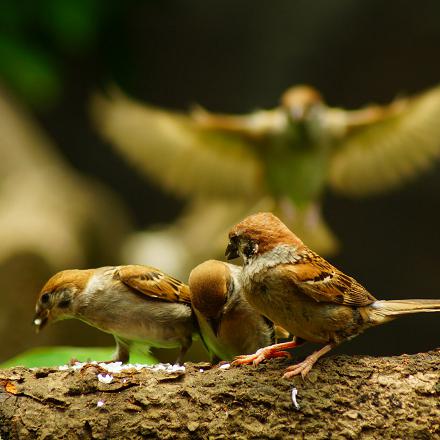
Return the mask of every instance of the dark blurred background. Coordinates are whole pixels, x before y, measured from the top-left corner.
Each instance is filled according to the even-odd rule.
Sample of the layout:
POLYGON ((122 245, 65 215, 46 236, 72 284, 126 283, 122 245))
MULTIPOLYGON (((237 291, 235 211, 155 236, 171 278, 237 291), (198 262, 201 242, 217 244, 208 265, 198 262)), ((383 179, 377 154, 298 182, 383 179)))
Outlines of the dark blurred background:
MULTIPOLYGON (((371 1, 280 0, 276 2, 191 0, 187 1, 21 0, 2 0, 0 7, 0 80, 4 88, 27 108, 70 166, 83 177, 93 178, 119 197, 118 210, 126 210, 127 223, 138 230, 154 223, 172 221, 182 208, 182 203, 153 186, 96 135, 90 121, 87 106, 92 93, 114 81, 133 96, 163 107, 185 110, 193 103, 199 103, 213 111, 236 113, 275 106, 283 89, 298 83, 308 83, 319 89, 329 105, 354 109, 370 102, 385 103, 402 94, 412 94, 438 84, 440 77, 440 3, 436 1, 371 1)), ((440 167, 436 167, 402 189, 381 196, 352 200, 325 194, 324 216, 342 243, 342 249, 331 261, 363 283, 378 298, 416 297, 439 298, 440 247, 440 167)), ((45 335, 34 336, 30 325, 36 292, 53 269, 28 256, 17 261, 12 256, 3 263, 0 283, 6 303, 0 322, 2 337, 1 360, 35 344, 111 344, 112 339, 77 322, 65 322, 54 325, 45 335), (10 277, 20 277, 20 283, 10 283, 10 277), (26 284, 21 276, 33 278, 26 284)), ((439 315, 426 314, 401 319, 384 327, 376 328, 339 349, 342 353, 393 354, 426 350, 438 347, 439 315)), ((117 249, 113 252, 90 253, 78 264, 84 267, 118 263, 117 249)))

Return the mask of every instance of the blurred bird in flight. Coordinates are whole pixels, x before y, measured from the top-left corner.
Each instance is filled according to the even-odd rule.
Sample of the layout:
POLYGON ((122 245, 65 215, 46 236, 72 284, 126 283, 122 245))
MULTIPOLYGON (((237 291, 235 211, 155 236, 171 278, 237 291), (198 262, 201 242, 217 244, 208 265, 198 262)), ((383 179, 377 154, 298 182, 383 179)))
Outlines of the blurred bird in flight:
POLYGON ((156 239, 167 240, 176 248, 169 254, 178 256, 188 264, 184 268, 176 265, 164 269, 183 275, 196 262, 221 253, 227 228, 250 213, 262 210, 274 212, 290 228, 294 229, 309 246, 324 254, 333 253, 337 247, 337 241, 321 216, 320 205, 324 190, 328 188, 339 194, 350 197, 361 197, 395 188, 432 167, 440 152, 440 85, 413 97, 397 99, 387 105, 369 105, 358 110, 348 110, 328 106, 318 91, 306 84, 289 88, 281 97, 280 105, 270 110, 259 110, 243 115, 214 114, 198 107, 187 114, 163 110, 131 99, 113 88, 107 95, 96 95, 92 101, 92 116, 99 132, 149 178, 166 190, 189 201, 182 216, 173 224, 151 234, 138 236, 130 252, 150 263, 164 265, 163 261, 156 262, 148 252, 143 256, 139 249, 146 251, 156 239))

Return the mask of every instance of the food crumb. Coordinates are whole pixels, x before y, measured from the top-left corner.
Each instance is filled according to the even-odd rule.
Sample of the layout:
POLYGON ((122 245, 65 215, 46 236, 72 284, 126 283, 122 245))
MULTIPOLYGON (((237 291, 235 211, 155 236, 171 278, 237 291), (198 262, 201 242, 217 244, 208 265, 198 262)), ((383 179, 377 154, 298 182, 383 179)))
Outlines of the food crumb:
POLYGON ((293 404, 298 411, 300 408, 300 407, 297 401, 298 390, 296 388, 292 388, 291 397, 293 404))

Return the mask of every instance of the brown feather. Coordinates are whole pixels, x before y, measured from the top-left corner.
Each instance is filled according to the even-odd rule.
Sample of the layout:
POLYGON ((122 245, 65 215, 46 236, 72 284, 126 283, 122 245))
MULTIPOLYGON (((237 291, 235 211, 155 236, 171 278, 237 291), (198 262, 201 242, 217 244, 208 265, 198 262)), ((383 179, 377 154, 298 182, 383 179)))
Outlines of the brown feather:
POLYGON ((187 285, 155 268, 141 265, 128 265, 120 268, 116 271, 114 277, 126 285, 147 296, 171 302, 177 302, 190 303, 189 289, 187 285))
POLYGON ((233 228, 230 233, 230 238, 238 237, 250 239, 258 245, 258 254, 261 255, 281 245, 286 246, 291 246, 297 251, 291 261, 286 264, 280 264, 279 268, 283 271, 283 277, 291 277, 292 282, 306 295, 320 302, 327 302, 355 306, 366 306, 377 300, 366 289, 353 278, 349 277, 311 250, 292 232, 288 228, 280 219, 271 213, 266 212, 249 216, 233 228))
POLYGON ((232 228, 229 234, 229 239, 237 236, 253 238, 258 244, 258 253, 262 254, 272 249, 280 244, 280 243, 289 245, 299 246, 303 245, 302 241, 294 234, 276 216, 269 212, 262 212, 249 216, 232 228))
POLYGON ((189 278, 190 293, 193 306, 207 318, 218 318, 223 309, 227 299, 230 275, 229 271, 224 263, 216 260, 208 260, 195 267, 191 272, 189 278))
POLYGON ((343 273, 321 257, 309 249, 305 247, 300 253, 301 259, 294 264, 290 264, 280 265, 285 276, 291 276, 294 284, 305 294, 320 302, 326 302, 354 306, 365 306, 373 303, 376 299, 359 283, 353 278, 343 273))
POLYGON ((71 270, 67 270, 61 271, 52 276, 43 287, 40 292, 39 297, 47 292, 54 292, 61 288, 65 288, 70 285, 73 285, 77 287, 77 289, 82 291, 85 287, 90 277, 94 271, 93 269, 85 270, 80 270, 75 269, 71 270))

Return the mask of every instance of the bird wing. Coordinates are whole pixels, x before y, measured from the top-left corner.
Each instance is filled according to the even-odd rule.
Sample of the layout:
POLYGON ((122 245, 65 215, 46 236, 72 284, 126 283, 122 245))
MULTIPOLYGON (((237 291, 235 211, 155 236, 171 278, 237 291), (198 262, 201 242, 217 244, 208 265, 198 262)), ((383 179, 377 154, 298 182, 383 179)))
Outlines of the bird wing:
POLYGON ((340 271, 314 252, 309 250, 302 254, 300 260, 289 264, 283 265, 281 270, 286 270, 287 276, 291 279, 292 283, 304 293, 319 302, 326 302, 354 306, 364 306, 370 304, 376 300, 366 289, 353 278, 340 271))
POLYGON ((191 113, 192 119, 196 122, 199 127, 209 130, 216 130, 228 133, 234 133, 242 137, 255 141, 263 138, 268 135, 281 132, 286 129, 288 123, 285 112, 281 108, 277 108, 270 110, 258 110, 248 114, 240 115, 236 115, 212 113, 197 105, 191 113))
POLYGON ((328 177, 330 186, 337 192, 350 196, 361 196, 380 192, 395 187, 431 167, 440 154, 440 85, 420 95, 410 98, 397 100, 385 107, 373 106, 353 112, 345 112, 347 134, 335 148, 331 160, 328 177))
POLYGON ((119 268, 115 273, 115 278, 131 288, 147 296, 171 302, 178 302, 191 303, 188 286, 180 281, 170 276, 165 274, 159 270, 148 266, 138 265, 129 265, 119 268))
POLYGON ((109 96, 97 95, 92 99, 91 108, 93 120, 100 134, 150 178, 164 188, 180 196, 204 195, 237 196, 252 196, 261 192, 262 182, 262 166, 247 143, 236 134, 204 129, 189 116, 175 112, 167 111, 141 103, 127 97, 117 90, 112 90, 109 96))

